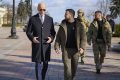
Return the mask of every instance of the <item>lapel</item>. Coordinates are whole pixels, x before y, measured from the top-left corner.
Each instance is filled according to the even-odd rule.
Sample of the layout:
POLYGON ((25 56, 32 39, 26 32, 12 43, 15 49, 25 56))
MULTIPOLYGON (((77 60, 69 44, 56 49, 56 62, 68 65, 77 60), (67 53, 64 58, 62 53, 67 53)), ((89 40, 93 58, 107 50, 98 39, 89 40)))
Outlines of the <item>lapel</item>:
POLYGON ((79 43, 80 38, 80 34, 81 36, 79 29, 80 31, 80 25, 78 21, 79 20, 75 20, 75 36, 77 44, 77 48, 79 49, 79 45, 80 41, 79 43))
MULTIPOLYGON (((93 21, 93 24, 96 28, 98 31, 98 25, 97 21, 93 21)), ((103 19, 102 31, 104 31, 105 23, 105 21, 103 19)))
POLYGON ((75 22, 75 35, 76 41, 79 33, 78 24, 76 23, 78 23, 76 19, 75 22))
POLYGON ((45 24, 47 21, 47 16, 45 15, 44 21, 42 25, 42 23, 40 19, 39 14, 37 14, 36 17, 38 23, 43 26, 44 24, 45 26, 45 24))
POLYGON ((66 22, 65 22, 61 24, 61 28, 62 26, 65 32, 66 40, 67 42, 67 27, 66 22))
POLYGON ((40 26, 41 24, 42 26, 42 23, 40 19, 39 14, 37 14, 36 17, 36 19, 40 26))
POLYGON ((93 21, 93 24, 96 28, 98 31, 98 25, 97 21, 93 21))
POLYGON ((47 22, 47 18, 46 14, 44 20, 43 24, 44 26, 47 22))

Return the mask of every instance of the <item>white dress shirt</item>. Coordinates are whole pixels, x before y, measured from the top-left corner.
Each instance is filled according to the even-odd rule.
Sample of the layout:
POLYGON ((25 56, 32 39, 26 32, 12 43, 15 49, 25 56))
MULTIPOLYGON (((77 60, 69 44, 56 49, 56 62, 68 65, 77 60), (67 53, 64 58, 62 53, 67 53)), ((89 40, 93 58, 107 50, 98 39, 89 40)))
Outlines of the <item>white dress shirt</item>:
POLYGON ((39 17, 43 25, 45 19, 45 15, 40 15, 39 13, 39 17))

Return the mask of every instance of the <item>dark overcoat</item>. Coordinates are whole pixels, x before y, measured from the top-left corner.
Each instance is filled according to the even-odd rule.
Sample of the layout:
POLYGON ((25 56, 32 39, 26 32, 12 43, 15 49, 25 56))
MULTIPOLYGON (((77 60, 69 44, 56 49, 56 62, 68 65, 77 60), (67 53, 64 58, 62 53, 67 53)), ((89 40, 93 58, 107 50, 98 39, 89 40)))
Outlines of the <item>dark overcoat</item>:
POLYGON ((45 14, 45 19, 43 25, 40 19, 39 14, 37 14, 33 16, 29 19, 27 30, 26 33, 29 39, 32 43, 32 62, 39 62, 46 61, 50 61, 51 47, 51 43, 47 44, 49 43, 46 43, 48 37, 51 37, 53 42, 56 33, 54 29, 54 25, 53 20, 50 16, 46 15, 45 14), (38 39, 40 43, 33 43, 33 37, 39 37, 38 39))

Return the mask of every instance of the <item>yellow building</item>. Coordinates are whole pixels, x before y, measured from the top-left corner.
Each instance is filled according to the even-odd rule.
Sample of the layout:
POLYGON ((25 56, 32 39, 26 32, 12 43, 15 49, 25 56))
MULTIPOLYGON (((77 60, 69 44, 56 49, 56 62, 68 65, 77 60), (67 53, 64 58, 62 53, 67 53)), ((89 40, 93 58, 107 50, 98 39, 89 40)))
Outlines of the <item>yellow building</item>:
POLYGON ((2 26, 3 22, 3 18, 7 12, 7 9, 2 7, 0 7, 0 28, 2 26))

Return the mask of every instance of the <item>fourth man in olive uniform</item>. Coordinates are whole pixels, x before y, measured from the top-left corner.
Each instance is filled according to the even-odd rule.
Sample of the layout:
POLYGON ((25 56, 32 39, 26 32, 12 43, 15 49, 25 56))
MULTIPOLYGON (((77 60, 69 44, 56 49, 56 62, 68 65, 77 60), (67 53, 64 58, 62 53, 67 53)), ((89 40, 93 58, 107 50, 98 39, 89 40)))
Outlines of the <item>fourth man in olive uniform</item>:
POLYGON ((101 68, 102 68, 102 64, 104 61, 104 57, 106 56, 106 52, 107 48, 110 48, 111 44, 111 37, 112 33, 110 25, 108 21, 102 17, 102 12, 100 11, 96 11, 95 14, 95 18, 91 24, 88 31, 88 35, 87 40, 88 40, 88 44, 91 45, 91 41, 92 41, 93 47, 94 59, 96 66, 96 73, 99 74, 100 74, 101 68))

